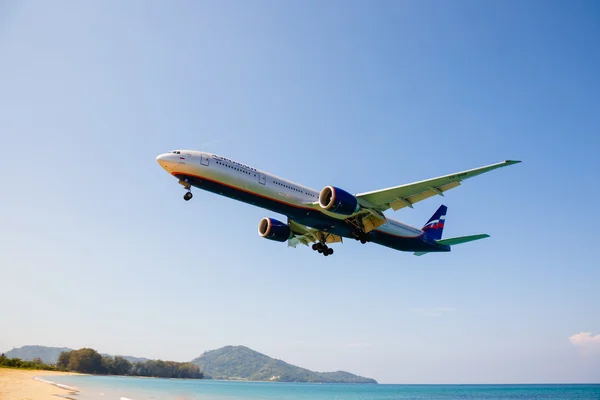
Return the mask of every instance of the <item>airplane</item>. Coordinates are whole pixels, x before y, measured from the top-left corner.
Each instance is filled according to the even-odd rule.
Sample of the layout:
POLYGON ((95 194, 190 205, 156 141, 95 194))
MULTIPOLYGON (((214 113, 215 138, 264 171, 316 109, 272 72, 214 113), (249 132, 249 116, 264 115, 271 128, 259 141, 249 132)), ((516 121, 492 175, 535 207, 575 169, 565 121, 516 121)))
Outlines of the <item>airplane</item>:
POLYGON ((261 237, 278 242, 288 242, 289 246, 305 245, 326 256, 332 255, 334 251, 329 245, 343 242, 343 238, 352 238, 364 243, 371 242, 401 251, 409 251, 418 256, 434 252, 450 252, 451 246, 490 237, 484 234, 442 239, 447 207, 442 205, 421 229, 394 220, 385 216, 384 211, 391 209, 396 211, 406 207, 412 208, 415 203, 436 195, 444 196, 445 192, 458 186, 466 179, 500 168, 516 164, 522 161, 508 160, 486 166, 413 183, 353 195, 335 186, 326 186, 320 191, 292 182, 233 160, 212 153, 189 150, 175 150, 158 156, 156 161, 186 189, 184 200, 189 201, 193 196, 190 188, 196 187, 287 216, 287 223, 268 217, 261 219, 258 225, 258 233, 261 237))

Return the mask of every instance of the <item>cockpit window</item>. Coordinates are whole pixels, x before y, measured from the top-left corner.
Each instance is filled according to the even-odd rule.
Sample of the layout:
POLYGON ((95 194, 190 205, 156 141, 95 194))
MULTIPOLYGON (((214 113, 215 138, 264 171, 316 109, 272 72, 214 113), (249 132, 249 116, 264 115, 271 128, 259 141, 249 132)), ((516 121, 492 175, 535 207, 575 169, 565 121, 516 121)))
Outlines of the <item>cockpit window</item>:
POLYGON ((180 154, 180 151, 173 151, 170 153, 175 154, 180 154))

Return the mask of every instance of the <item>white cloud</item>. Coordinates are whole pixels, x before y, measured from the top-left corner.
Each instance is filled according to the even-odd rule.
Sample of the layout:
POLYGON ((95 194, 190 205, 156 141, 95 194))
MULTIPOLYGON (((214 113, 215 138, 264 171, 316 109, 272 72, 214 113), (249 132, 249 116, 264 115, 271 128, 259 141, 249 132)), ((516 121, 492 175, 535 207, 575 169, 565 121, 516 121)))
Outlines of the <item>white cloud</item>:
POLYGON ((600 351, 600 333, 594 336, 589 332, 581 332, 571 336, 569 339, 572 344, 579 347, 592 350, 596 350, 600 351))
POLYGON ((456 308, 446 307, 439 307, 435 308, 415 308, 411 311, 420 315, 431 317, 439 317, 452 313, 456 311, 456 308))

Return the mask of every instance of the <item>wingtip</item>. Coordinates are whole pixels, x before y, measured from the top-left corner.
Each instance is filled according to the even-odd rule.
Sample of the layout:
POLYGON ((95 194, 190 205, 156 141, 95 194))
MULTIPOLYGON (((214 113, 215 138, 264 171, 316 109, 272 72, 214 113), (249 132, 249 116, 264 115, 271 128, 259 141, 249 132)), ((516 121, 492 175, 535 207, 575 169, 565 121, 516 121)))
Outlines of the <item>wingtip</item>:
POLYGON ((517 164, 523 162, 520 160, 505 160, 505 163, 510 165, 517 164))

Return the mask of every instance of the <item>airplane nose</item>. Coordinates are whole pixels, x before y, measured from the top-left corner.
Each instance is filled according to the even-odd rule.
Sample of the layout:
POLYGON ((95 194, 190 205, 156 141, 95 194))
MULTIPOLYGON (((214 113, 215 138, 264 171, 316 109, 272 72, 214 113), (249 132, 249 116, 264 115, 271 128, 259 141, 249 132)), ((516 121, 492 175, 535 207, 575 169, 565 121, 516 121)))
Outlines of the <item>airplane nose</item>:
POLYGON ((167 168, 171 163, 170 154, 166 153, 162 154, 161 154, 156 157, 156 161, 162 166, 160 167, 167 168))

